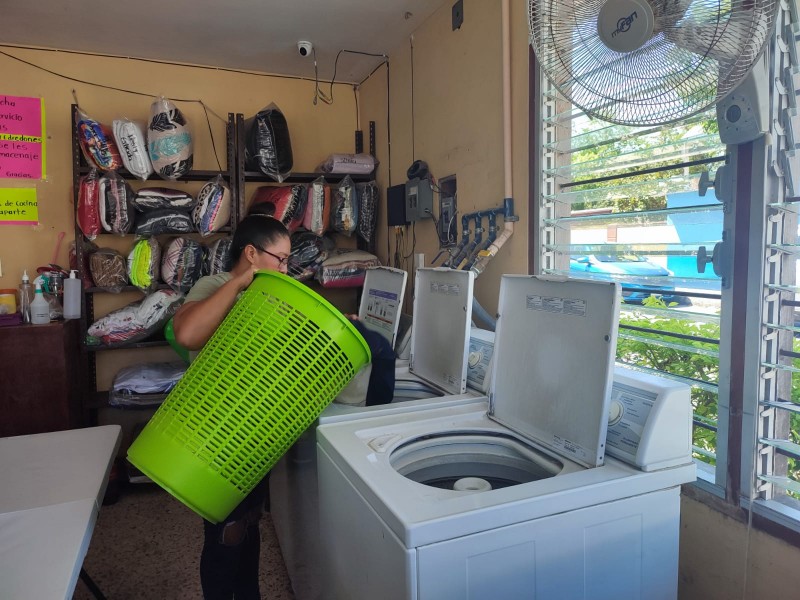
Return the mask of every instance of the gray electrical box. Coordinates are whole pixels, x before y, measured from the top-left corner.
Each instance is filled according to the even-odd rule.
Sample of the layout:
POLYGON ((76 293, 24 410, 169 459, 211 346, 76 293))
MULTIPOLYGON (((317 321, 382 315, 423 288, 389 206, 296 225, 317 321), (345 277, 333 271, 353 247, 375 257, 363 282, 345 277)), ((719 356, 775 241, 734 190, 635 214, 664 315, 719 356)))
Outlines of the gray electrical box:
POLYGON ((415 178, 407 181, 405 185, 406 199, 406 221, 411 222, 426 218, 432 218, 433 202, 433 190, 429 179, 423 179, 415 178))

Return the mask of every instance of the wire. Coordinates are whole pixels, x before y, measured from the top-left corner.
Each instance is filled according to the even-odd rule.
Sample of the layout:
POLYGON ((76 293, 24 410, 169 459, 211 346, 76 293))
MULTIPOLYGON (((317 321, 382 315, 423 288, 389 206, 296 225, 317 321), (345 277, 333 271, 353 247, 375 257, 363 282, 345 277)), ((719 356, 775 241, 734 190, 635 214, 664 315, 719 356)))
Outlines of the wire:
POLYGON ((414 95, 414 55, 413 34, 410 38, 410 56, 411 78, 411 124, 412 146, 412 162, 416 161, 415 146, 415 128, 414 95))
MULTIPOLYGON (((125 89, 67 76, 30 62, 0 50, 0 55, 2 55, 52 75, 66 80, 104 89, 152 98, 159 96, 154 94, 141 92, 134 90, 125 89)), ((171 98, 173 102, 195 103, 200 104, 204 111, 207 123, 213 151, 219 170, 222 171, 221 165, 217 151, 210 120, 208 114, 209 112, 226 124, 228 120, 223 118, 205 104, 202 100, 196 99, 191 99, 171 98)), ((76 92, 73 88, 72 92, 78 105, 76 92)))
POLYGON ((356 130, 359 131, 360 129, 360 119, 359 108, 358 87, 355 85, 353 85, 353 90, 355 106, 356 122, 356 130))
MULTIPOLYGON (((330 82, 330 86, 328 94, 326 94, 321 90, 317 89, 315 100, 317 96, 324 102, 330 105, 334 103, 333 87, 338 69, 338 64, 340 56, 344 53, 383 58, 385 62, 388 62, 388 57, 384 54, 380 54, 342 49, 337 54, 334 64, 334 69, 333 76, 330 82)), ((316 54, 314 49, 315 61, 315 81, 318 81, 317 76, 317 71, 316 54)))

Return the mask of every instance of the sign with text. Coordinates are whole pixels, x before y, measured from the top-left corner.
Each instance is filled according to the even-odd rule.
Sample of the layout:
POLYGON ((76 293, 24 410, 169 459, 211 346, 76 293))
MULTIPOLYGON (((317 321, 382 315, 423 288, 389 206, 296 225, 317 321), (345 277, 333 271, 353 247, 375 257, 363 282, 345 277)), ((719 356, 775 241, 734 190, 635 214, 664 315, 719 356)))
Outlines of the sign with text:
POLYGON ((0 95, 0 178, 27 179, 43 179, 45 175, 45 116, 42 98, 21 97, 0 95))
POLYGON ((35 225, 39 223, 37 191, 35 188, 0 188, 0 225, 35 225))

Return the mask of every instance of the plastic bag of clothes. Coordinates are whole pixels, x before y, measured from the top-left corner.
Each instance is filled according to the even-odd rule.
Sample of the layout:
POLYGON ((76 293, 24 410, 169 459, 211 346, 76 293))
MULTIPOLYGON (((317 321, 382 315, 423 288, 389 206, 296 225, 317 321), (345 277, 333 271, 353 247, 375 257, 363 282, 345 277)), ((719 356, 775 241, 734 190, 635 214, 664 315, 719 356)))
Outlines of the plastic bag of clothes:
POLYGON ((146 237, 154 236, 169 233, 189 233, 194 231, 194 224, 192 219, 188 212, 180 210, 166 208, 164 209, 157 209, 137 214, 135 222, 134 232, 137 236, 146 237))
POLYGON ((114 293, 119 293, 124 286, 128 285, 127 262, 120 252, 110 248, 101 248, 91 254, 89 258, 89 270, 95 286, 103 288, 114 293))
POLYGON ((334 190, 331 212, 331 228, 335 231, 343 234, 349 236, 356 230, 358 217, 358 200, 356 194, 356 189, 350 177, 346 176, 334 190))
POLYGON ((100 216, 99 200, 100 196, 98 171, 93 167, 88 174, 80 178, 77 211, 76 217, 78 226, 87 239, 92 240, 102 231, 100 216))
POLYGON ((175 189, 159 187, 149 187, 147 188, 142 188, 137 191, 133 201, 134 208, 139 211, 144 212, 150 210, 168 208, 189 211, 195 206, 195 199, 188 193, 175 189))
POLYGON ((307 198, 306 187, 301 184, 290 186, 262 186, 256 189, 252 199, 249 214, 253 214, 262 204, 271 204, 274 208, 270 215, 283 223, 291 233, 297 229, 302 223, 306 208, 307 198))
POLYGON ((80 146, 88 165, 106 171, 116 170, 123 166, 119 151, 108 128, 91 118, 79 108, 75 112, 76 125, 80 146))
POLYGON ((173 290, 159 290, 104 316, 93 323, 88 329, 86 343, 92 345, 105 344, 110 345, 133 342, 142 340, 161 330, 166 322, 173 316, 183 301, 183 295, 173 290))
POLYGON ((317 272, 317 278, 323 287, 327 288, 350 287, 358 287, 363 286, 366 270, 371 267, 379 266, 380 264, 376 256, 367 252, 356 250, 339 249, 336 253, 326 259, 322 264, 317 272))
POLYGON ((204 272, 209 275, 214 275, 223 272, 227 272, 231 270, 232 266, 232 258, 230 253, 232 242, 231 238, 227 237, 215 241, 209 248, 207 252, 206 261, 204 272))
POLYGON ((374 157, 369 154, 364 153, 360 154, 331 154, 324 162, 320 164, 317 170, 324 173, 339 174, 355 174, 368 175, 375 169, 376 161, 374 157))
POLYGON ((197 241, 187 238, 178 237, 174 239, 167 245, 162 253, 161 266, 161 278, 173 289, 180 292, 187 293, 200 278, 203 274, 204 260, 204 250, 202 245, 197 241))
POLYGON ((369 244, 374 238, 377 222, 378 201, 379 202, 377 185, 375 181, 357 184, 356 187, 359 207, 358 212, 357 234, 369 244))
POLYGON ((327 237, 319 236, 311 232, 302 231, 292 234, 291 239, 291 252, 288 267, 288 274, 297 280, 304 281, 312 278, 322 263, 335 247, 335 243, 327 237))
POLYGON ((198 194, 197 203, 193 212, 193 218, 197 231, 204 236, 210 235, 229 224, 231 212, 231 192, 221 175, 217 175, 215 179, 205 184, 198 194))
POLYGON ((99 179, 99 210, 101 225, 105 231, 117 234, 126 234, 132 230, 134 223, 134 217, 132 204, 134 193, 129 184, 115 172, 108 172, 99 179))
POLYGON ((154 171, 147 150, 147 146, 143 129, 140 124, 128 119, 119 119, 113 121, 112 125, 114 138, 120 151, 122 161, 126 169, 134 176, 145 181, 154 171))
POLYGON ((247 170, 258 170, 278 182, 282 182, 290 175, 293 165, 293 158, 288 125, 284 115, 276 105, 273 103, 245 121, 245 162, 247 170))
POLYGON ((120 369, 114 377, 109 393, 109 405, 118 407, 129 408, 156 406, 162 403, 168 393, 174 388, 189 366, 185 362, 179 361, 173 362, 154 362, 137 364, 120 369))
POLYGON ((147 133, 148 151, 154 170, 164 179, 176 180, 191 171, 193 163, 193 143, 191 133, 184 115, 173 103, 164 97, 159 97, 151 106, 151 117, 147 133))
POLYGON ((304 228, 320 236, 326 232, 330 221, 330 211, 331 207, 330 192, 330 188, 325 182, 324 178, 320 177, 312 182, 308 187, 308 194, 306 208, 302 224, 304 228))
POLYGON ((160 270, 161 254, 160 246, 155 238, 147 238, 137 241, 128 256, 128 277, 132 285, 137 287, 146 292, 154 288, 158 283, 160 270))

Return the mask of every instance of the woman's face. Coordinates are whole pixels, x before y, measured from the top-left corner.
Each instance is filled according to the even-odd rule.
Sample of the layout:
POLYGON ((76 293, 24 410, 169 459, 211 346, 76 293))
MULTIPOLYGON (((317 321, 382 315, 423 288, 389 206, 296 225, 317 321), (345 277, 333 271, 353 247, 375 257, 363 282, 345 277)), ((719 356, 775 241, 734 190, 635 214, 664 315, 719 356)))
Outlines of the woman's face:
POLYGON ((291 250, 291 245, 289 237, 283 236, 273 243, 262 247, 254 246, 255 252, 253 264, 260 270, 278 271, 285 274, 288 269, 288 260, 291 250))

